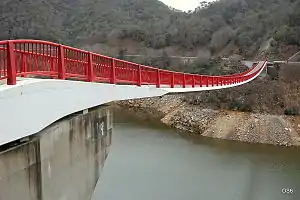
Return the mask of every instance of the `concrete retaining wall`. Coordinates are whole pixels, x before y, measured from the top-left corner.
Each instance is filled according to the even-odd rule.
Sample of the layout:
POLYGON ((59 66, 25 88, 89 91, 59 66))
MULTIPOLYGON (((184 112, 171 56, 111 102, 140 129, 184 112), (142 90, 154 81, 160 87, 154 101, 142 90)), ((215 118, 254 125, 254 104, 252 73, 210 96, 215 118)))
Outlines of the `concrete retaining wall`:
POLYGON ((103 107, 87 113, 70 116, 51 125, 21 144, 14 145, 13 147, 1 147, 0 158, 0 200, 87 200, 91 198, 105 160, 108 154, 108 150, 111 143, 112 125, 112 114, 109 108, 103 107))

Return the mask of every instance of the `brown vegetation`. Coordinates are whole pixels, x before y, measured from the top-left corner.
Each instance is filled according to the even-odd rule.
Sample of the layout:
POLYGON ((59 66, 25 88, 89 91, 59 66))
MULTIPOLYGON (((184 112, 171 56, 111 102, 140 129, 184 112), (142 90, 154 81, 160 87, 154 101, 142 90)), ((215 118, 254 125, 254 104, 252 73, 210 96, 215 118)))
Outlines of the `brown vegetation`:
POLYGON ((284 65, 280 67, 270 68, 268 77, 258 77, 254 82, 237 87, 228 89, 195 93, 185 95, 185 101, 192 105, 197 105, 204 108, 222 109, 239 110, 239 111, 276 114, 299 115, 300 113, 300 85, 299 81, 300 75, 300 65, 288 65, 284 65))

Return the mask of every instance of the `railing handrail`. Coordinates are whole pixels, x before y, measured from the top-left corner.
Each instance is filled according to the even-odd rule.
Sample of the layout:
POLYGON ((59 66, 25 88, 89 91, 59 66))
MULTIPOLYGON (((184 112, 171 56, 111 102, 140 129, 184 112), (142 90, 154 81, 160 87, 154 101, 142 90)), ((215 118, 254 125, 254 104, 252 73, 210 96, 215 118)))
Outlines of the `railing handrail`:
MULTIPOLYGON (((253 71, 258 66, 259 62, 251 68, 244 72, 230 75, 218 76, 203 75, 172 71, 139 64, 107 56, 57 43, 39 40, 23 39, 11 40, 0 41, 0 79, 7 79, 7 85, 16 85, 16 76, 39 75, 46 76, 59 79, 74 78, 79 80, 108 82, 113 84, 122 83, 134 84, 140 86, 143 84, 150 84, 159 87, 162 85, 170 85, 171 88, 178 84, 183 87, 190 86, 195 87, 227 85, 244 82, 255 76, 261 69, 253 71)), ((261 67, 266 67, 264 63, 261 67)))

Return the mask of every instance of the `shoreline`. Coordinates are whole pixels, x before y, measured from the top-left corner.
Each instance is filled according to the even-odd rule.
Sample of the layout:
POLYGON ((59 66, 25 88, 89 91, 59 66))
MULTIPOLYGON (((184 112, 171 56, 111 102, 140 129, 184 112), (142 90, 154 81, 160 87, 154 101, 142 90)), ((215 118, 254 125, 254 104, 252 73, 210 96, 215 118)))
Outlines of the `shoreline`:
POLYGON ((225 140, 230 140, 251 143, 269 144, 273 145, 291 147, 296 147, 300 146, 300 118, 282 115, 275 115, 260 113, 243 112, 224 110, 216 110, 187 104, 183 99, 183 95, 165 95, 167 96, 150 98, 114 102, 114 104, 122 108, 129 109, 139 115, 151 120, 158 120, 169 127, 175 128, 182 131, 186 131, 194 135, 201 135, 207 137, 225 140))

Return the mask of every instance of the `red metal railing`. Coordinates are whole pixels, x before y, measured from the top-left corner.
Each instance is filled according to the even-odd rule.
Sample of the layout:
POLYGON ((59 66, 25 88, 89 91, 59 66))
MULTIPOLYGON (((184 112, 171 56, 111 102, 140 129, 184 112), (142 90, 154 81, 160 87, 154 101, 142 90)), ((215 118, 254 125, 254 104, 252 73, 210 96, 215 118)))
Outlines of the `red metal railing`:
POLYGON ((20 76, 25 77, 30 75, 61 79, 72 79, 93 82, 105 82, 113 84, 121 83, 122 84, 130 84, 139 86, 144 85, 156 85, 156 87, 168 86, 169 87, 197 87, 220 86, 239 83, 248 80, 257 75, 260 70, 254 71, 256 65, 246 72, 225 76, 210 76, 170 71, 142 65, 109 57, 78 49, 50 42, 35 40, 11 40, 7 41, 0 41, 0 79, 7 79, 7 85, 16 85, 16 77, 20 76))

